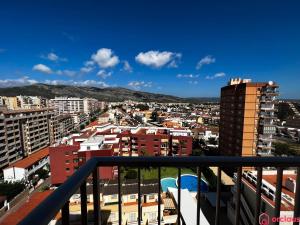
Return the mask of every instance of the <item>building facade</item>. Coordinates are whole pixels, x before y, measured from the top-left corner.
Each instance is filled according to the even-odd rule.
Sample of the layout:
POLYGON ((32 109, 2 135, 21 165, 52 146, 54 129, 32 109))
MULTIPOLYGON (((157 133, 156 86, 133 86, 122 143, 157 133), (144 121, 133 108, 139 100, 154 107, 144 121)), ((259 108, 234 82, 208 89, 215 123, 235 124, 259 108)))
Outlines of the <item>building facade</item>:
POLYGON ((88 115, 92 112, 100 108, 102 106, 101 105, 98 101, 98 100, 91 98, 85 98, 65 97, 54 97, 56 98, 50 100, 50 106, 55 109, 58 113, 59 114, 71 114, 84 113, 88 115))
POLYGON ((247 79, 231 79, 227 86, 223 87, 221 90, 220 123, 219 152, 223 155, 250 156, 263 155, 268 155, 272 153, 272 136, 277 131, 274 123, 275 119, 275 105, 276 97, 278 94, 277 90, 278 86, 272 81, 264 83, 254 83, 247 79))
MULTIPOLYGON (((241 188, 241 195, 240 216, 242 224, 255 224, 254 219, 255 218, 256 200, 257 171, 247 171, 243 172, 241 188)), ((296 170, 284 170, 283 174, 282 187, 281 201, 280 210, 280 217, 286 220, 284 221, 280 220, 280 224, 293 224, 292 222, 294 217, 294 213, 296 186, 296 170)), ((262 192, 261 199, 261 214, 265 214, 269 219, 267 224, 277 224, 272 219, 275 215, 275 198, 276 192, 277 174, 277 170, 264 170, 262 176, 262 184, 261 188, 262 192)), ((234 223, 235 214, 236 194, 236 188, 234 187, 232 191, 234 197, 227 203, 227 210, 228 218, 234 223)))
POLYGON ((0 167, 2 169, 11 164, 45 147, 49 146, 50 142, 50 119, 53 115, 53 111, 46 109, 38 109, 34 110, 3 110, 0 114, 0 154, 0 158, 1 162, 0 167))
MULTIPOLYGON (((152 127, 124 127, 107 124, 87 128, 83 133, 74 134, 67 138, 64 138, 60 144, 50 147, 50 164, 52 173, 51 175, 52 183, 57 185, 63 183, 78 167, 82 165, 88 160, 93 157, 100 156, 127 156, 131 157, 140 156, 189 156, 192 152, 192 138, 191 131, 186 129, 172 129, 152 127)), ((101 179, 114 179, 117 175, 117 168, 111 167, 101 167, 100 169, 101 179)))
POLYGON ((50 129, 50 143, 56 143, 62 139, 64 137, 70 134, 75 128, 74 121, 71 115, 66 114, 64 115, 54 115, 51 117, 50 126, 49 131, 50 129))

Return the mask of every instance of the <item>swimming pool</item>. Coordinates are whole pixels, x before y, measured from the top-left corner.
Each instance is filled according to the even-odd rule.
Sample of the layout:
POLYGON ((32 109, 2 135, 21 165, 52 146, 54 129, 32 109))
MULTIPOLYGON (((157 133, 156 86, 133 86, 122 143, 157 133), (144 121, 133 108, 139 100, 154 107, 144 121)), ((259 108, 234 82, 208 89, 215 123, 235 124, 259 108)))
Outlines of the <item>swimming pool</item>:
MULTIPOLYGON (((198 179, 197 176, 190 174, 184 174, 182 175, 181 176, 181 189, 187 189, 191 192, 197 192, 198 179)), ((178 177, 177 179, 170 177, 165 178, 161 179, 161 185, 163 192, 166 192, 168 187, 175 188, 177 188, 178 181, 178 177)), ((207 183, 203 180, 201 178, 201 182, 200 186, 201 188, 201 192, 208 192, 208 187, 207 183)))
POLYGON ((176 181, 176 179, 171 177, 169 177, 161 179, 161 185, 163 192, 167 192, 167 188, 169 187, 173 188, 177 188, 176 181))
MULTIPOLYGON (((191 192, 197 192, 198 180, 197 176, 189 174, 184 174, 182 175, 181 176, 181 189, 187 189, 191 192)), ((202 179, 201 178, 200 189, 201 187, 201 192, 208 192, 208 186, 206 182, 202 179)), ((176 180, 176 186, 178 183, 178 177, 176 180)))

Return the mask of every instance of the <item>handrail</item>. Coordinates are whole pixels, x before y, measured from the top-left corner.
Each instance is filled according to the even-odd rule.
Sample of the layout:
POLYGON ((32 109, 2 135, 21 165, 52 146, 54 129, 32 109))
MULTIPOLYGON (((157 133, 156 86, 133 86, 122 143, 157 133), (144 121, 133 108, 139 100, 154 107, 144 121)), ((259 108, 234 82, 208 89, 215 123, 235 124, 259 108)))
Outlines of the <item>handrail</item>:
POLYGON ((176 167, 180 168, 187 167, 205 167, 209 166, 226 167, 278 167, 300 167, 300 157, 237 157, 215 156, 176 157, 128 157, 117 156, 113 157, 95 157, 89 160, 82 166, 69 178, 28 215, 19 224, 21 225, 48 224, 71 197, 80 187, 98 166, 126 166, 143 168, 144 167, 176 167))

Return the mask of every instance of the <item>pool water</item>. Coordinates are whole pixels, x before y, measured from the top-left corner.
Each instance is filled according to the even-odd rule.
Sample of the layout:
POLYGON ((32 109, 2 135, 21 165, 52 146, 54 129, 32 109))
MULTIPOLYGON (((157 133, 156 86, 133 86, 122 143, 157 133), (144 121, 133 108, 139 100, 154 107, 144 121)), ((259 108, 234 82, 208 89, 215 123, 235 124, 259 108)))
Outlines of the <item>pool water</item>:
POLYGON ((167 188, 169 187, 173 188, 177 188, 176 181, 176 179, 171 177, 169 177, 161 179, 161 185, 163 192, 167 192, 167 188))
MULTIPOLYGON (((185 174, 181 176, 181 189, 187 189, 191 192, 197 192, 198 184, 198 180, 197 176, 188 174, 185 174)), ((208 187, 207 183, 203 180, 201 178, 200 189, 201 187, 201 192, 208 192, 208 187)), ((178 179, 176 179, 176 184, 178 183, 178 179)))
MULTIPOLYGON (((189 174, 184 174, 182 175, 181 176, 181 189, 187 189, 191 192, 197 192, 198 179, 197 176, 189 174)), ((177 188, 178 179, 172 178, 173 177, 169 177, 161 179, 161 185, 163 192, 166 192, 168 187, 175 188, 177 188)), ((202 192, 208 192, 208 187, 207 183, 203 180, 201 178, 201 185, 200 183, 201 191, 202 192)))

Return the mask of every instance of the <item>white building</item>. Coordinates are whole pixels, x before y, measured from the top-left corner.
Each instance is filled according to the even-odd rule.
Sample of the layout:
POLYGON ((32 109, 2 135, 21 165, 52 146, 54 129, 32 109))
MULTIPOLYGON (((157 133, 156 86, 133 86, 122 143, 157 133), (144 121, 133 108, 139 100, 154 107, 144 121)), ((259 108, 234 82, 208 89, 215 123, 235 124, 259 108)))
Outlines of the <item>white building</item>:
POLYGON ((98 101, 98 100, 91 98, 82 98, 84 99, 72 97, 54 97, 56 98, 50 100, 50 106, 54 108, 59 114, 63 114, 67 113, 69 114, 78 113, 82 113, 89 114, 99 108, 98 101))
POLYGON ((10 182, 23 181, 21 180, 26 181, 30 180, 30 176, 31 176, 38 170, 49 164, 49 151, 48 147, 43 149, 42 149, 21 160, 17 162, 12 164, 7 168, 6 167, 3 171, 4 176, 4 180, 10 182))

